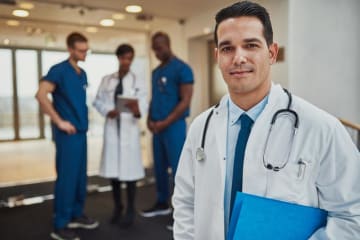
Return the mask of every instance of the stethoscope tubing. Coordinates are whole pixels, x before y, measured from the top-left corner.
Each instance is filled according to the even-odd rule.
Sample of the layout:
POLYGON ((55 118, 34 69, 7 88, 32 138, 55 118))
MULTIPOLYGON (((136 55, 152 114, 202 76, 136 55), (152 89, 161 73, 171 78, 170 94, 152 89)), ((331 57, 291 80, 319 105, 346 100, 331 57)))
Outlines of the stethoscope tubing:
MULTIPOLYGON (((266 140, 264 150, 263 157, 263 161, 264 167, 270 170, 277 171, 285 167, 288 161, 288 160, 280 166, 274 166, 271 164, 265 161, 265 154, 267 147, 270 134, 272 130, 273 125, 275 124, 276 120, 280 114, 284 113, 288 113, 294 116, 294 130, 292 136, 292 140, 291 144, 292 146, 299 124, 299 119, 298 115, 295 111, 291 109, 292 101, 292 95, 287 89, 283 88, 284 92, 286 93, 288 97, 288 101, 287 108, 276 111, 271 120, 270 127, 266 140)), ((206 136, 209 124, 210 121, 215 109, 219 106, 219 103, 213 107, 207 117, 205 123, 202 136, 201 143, 199 150, 202 152, 196 155, 202 156, 200 157, 202 158, 198 160, 203 160, 205 157, 205 148, 206 136)), ((290 149, 289 152, 287 156, 287 160, 289 158, 290 154, 290 149)))

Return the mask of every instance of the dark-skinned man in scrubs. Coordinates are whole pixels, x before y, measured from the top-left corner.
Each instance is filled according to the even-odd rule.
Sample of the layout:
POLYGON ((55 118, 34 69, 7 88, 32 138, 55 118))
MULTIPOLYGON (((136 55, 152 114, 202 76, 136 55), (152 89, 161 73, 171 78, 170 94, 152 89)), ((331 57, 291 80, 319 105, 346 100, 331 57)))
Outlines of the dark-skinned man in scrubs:
MULTIPOLYGON (((157 201, 150 209, 144 210, 141 214, 145 217, 150 217, 170 214, 172 211, 168 203, 170 194, 169 185, 168 167, 170 166, 172 170, 172 177, 175 176, 178 163, 186 135, 186 123, 185 118, 189 116, 189 110, 193 89, 193 85, 194 79, 192 70, 190 66, 175 56, 170 47, 170 38, 165 32, 156 32, 152 38, 152 48, 157 58, 160 62, 159 66, 152 71, 152 96, 147 124, 149 129, 153 134, 153 147, 154 167, 156 180, 157 196, 157 201)), ((167 227, 172 227, 172 224, 167 227)))
POLYGON ((54 214, 54 230, 51 234, 51 238, 60 240, 65 239, 80 239, 72 229, 76 228, 93 229, 98 226, 98 222, 86 216, 83 212, 86 196, 87 174, 87 140, 86 133, 88 129, 88 111, 86 103, 86 97, 87 77, 85 71, 77 65, 78 61, 84 61, 88 50, 88 43, 86 37, 79 33, 74 32, 67 36, 67 44, 69 55, 68 59, 51 67, 46 76, 41 80, 36 97, 39 102, 43 112, 50 116, 52 124, 53 134, 56 150, 56 168, 57 178, 55 183, 54 214), (52 93, 52 102, 47 96, 52 93))

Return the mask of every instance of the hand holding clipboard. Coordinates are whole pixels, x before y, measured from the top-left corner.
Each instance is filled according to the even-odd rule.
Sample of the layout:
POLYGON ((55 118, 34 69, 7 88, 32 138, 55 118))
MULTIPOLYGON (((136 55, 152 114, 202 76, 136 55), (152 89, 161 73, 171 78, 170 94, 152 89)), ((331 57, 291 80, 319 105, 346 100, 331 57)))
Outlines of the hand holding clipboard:
POLYGON ((119 112, 123 112, 132 113, 134 116, 135 117, 139 118, 141 116, 140 113, 138 99, 134 97, 130 97, 119 95, 117 97, 116 108, 119 112))

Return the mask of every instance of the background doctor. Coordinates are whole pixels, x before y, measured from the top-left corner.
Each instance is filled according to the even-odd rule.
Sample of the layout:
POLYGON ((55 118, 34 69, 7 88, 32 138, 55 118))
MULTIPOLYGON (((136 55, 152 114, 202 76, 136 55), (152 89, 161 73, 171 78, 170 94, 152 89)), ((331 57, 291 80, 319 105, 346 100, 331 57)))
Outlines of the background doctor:
POLYGON ((281 119, 267 147, 273 151, 264 157, 263 151, 272 116, 277 110, 286 108, 289 98, 279 85, 272 84, 270 76, 271 65, 275 63, 278 50, 277 44, 273 42, 272 26, 266 9, 255 3, 245 1, 236 3, 219 11, 216 16, 215 39, 216 48, 215 52, 218 64, 228 88, 229 95, 224 96, 209 122, 205 145, 205 159, 196 161, 196 153, 200 145, 205 122, 210 110, 197 117, 191 125, 181 156, 175 180, 175 189, 173 197, 174 215, 174 236, 175 240, 186 239, 225 239, 231 212, 231 200, 234 193, 233 187, 238 185, 238 191, 324 209, 328 211, 327 226, 315 232, 311 239, 360 239, 360 156, 358 151, 344 128, 337 119, 294 95, 291 107, 299 115, 299 128, 292 145, 288 145, 288 136, 292 129, 291 121, 285 117, 281 119), (248 140, 237 144, 238 132, 251 130, 248 140), (242 145, 246 147, 243 151, 243 157, 238 157, 237 145, 242 145), (266 168, 268 164, 284 167, 278 171, 266 168), (243 158, 243 165, 234 171, 243 158), (290 151, 290 156, 285 155, 290 151), (240 176, 237 181, 233 180, 240 176))
POLYGON ((125 216, 120 223, 121 226, 126 227, 132 225, 135 215, 135 209, 134 205, 135 199, 136 181, 144 177, 144 170, 142 164, 140 140, 140 130, 138 120, 147 110, 147 104, 145 80, 137 77, 130 69, 134 56, 134 51, 133 47, 127 44, 121 44, 116 51, 116 55, 119 61, 119 71, 104 77, 99 87, 98 92, 93 104, 100 114, 106 117, 104 132, 102 159, 100 169, 100 175, 104 177, 109 178, 112 186, 113 198, 115 206, 111 222, 116 224, 120 219, 123 208, 121 200, 121 182, 125 182, 127 186, 127 208, 125 216), (120 95, 138 98, 139 105, 134 101, 129 101, 128 106, 133 113, 125 112, 119 113, 115 108, 116 95, 120 95))

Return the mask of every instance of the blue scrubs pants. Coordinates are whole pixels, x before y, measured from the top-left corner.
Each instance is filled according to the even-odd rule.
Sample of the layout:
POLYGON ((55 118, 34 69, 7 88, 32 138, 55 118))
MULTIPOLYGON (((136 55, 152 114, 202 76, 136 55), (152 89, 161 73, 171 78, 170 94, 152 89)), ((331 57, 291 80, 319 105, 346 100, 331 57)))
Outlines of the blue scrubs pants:
POLYGON ((175 178, 176 171, 186 135, 186 123, 184 119, 180 119, 172 124, 162 132, 153 135, 153 148, 154 164, 156 181, 157 193, 157 201, 163 203, 167 202, 170 194, 169 191, 169 184, 168 167, 171 166, 172 170, 172 177, 175 178))
POLYGON ((87 180, 87 143, 86 132, 82 132, 70 135, 56 128, 54 130, 54 137, 56 148, 56 166, 57 178, 55 184, 54 215, 54 228, 56 229, 65 228, 71 219, 83 215, 84 204, 85 204, 87 180))

